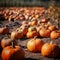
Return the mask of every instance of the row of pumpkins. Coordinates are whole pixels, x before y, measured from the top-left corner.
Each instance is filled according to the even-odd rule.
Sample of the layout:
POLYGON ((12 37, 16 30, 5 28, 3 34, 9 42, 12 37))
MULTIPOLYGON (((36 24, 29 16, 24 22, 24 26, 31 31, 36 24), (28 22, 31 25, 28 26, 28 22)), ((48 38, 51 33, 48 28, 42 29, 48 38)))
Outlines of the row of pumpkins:
MULTIPOLYGON (((2 39, 0 44, 0 48, 2 48, 2 53, 1 54, 2 60, 23 60, 24 56, 25 58, 25 53, 23 49, 21 49, 23 48, 19 46, 17 42, 19 40, 17 39, 24 38, 26 36, 27 38, 31 38, 30 39, 27 43, 27 49, 32 52, 37 52, 42 54, 42 56, 53 57, 58 57, 60 55, 59 50, 60 52, 60 48, 57 44, 53 43, 49 42, 51 43, 45 43, 40 39, 36 37, 40 36, 38 37, 44 37, 42 38, 46 37, 45 38, 49 37, 54 40, 55 40, 55 39, 60 37, 60 31, 56 26, 52 25, 51 25, 49 21, 46 21, 49 19, 44 19, 40 21, 39 20, 39 24, 42 24, 37 26, 37 20, 34 20, 28 23, 27 21, 23 21, 22 24, 22 26, 18 27, 16 30, 11 32, 10 39, 2 39)), ((0 34, 8 34, 9 32, 9 31, 8 27, 2 27, 4 28, 0 28, 0 34)))
POLYGON ((14 31, 11 32, 11 39, 15 39, 16 37, 16 39, 23 38, 25 36, 28 38, 34 38, 34 36, 39 37, 44 37, 42 38, 46 37, 50 37, 51 39, 55 39, 60 37, 60 32, 59 28, 58 28, 54 25, 51 24, 51 21, 50 23, 48 18, 44 18, 41 20, 34 20, 30 21, 26 22, 28 21, 23 21, 20 27, 19 27, 14 31))
POLYGON ((6 8, 2 11, 0 11, 0 15, 1 13, 5 19, 10 21, 11 20, 23 20, 21 21, 26 20, 30 20, 37 19, 43 15, 43 13, 47 10, 43 7, 39 7, 27 8, 29 7, 22 8, 18 7, 20 8, 16 8, 12 7, 14 8, 10 7, 12 8, 6 8))
MULTIPOLYGON (((38 21, 40 25, 36 25, 38 24, 37 21, 38 20, 34 20, 30 22, 24 21, 23 21, 21 26, 16 29, 16 30, 11 32, 11 39, 19 39, 24 37, 25 36, 28 38, 34 38, 34 36, 39 37, 37 36, 42 37, 50 37, 51 39, 55 39, 60 37, 60 29, 59 29, 54 25, 52 25, 49 21, 47 22, 46 23, 47 19, 43 19, 38 21)), ((0 28, 0 34, 8 34, 9 32, 9 30, 7 26, 5 27, 0 28)))

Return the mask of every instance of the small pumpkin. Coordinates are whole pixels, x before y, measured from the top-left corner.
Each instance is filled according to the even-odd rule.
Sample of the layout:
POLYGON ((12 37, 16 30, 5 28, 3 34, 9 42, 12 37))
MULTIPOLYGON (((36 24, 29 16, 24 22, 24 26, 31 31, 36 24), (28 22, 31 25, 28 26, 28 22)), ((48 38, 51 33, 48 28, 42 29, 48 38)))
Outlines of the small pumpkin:
POLYGON ((23 49, 19 46, 14 46, 16 47, 10 46, 8 46, 4 48, 1 55, 2 59, 3 60, 23 60, 24 59, 25 53, 23 49))
POLYGON ((30 25, 32 26, 37 25, 37 20, 33 20, 33 22, 32 20, 30 25))
POLYGON ((41 49, 44 43, 41 39, 35 38, 31 39, 30 38, 30 41, 28 41, 27 45, 27 49, 32 52, 41 52, 41 49))
POLYGON ((46 43, 42 46, 41 51, 42 56, 51 57, 56 57, 60 56, 60 51, 59 53, 60 49, 58 45, 54 43, 55 44, 51 43, 46 43))
POLYGON ((53 31, 51 32, 50 37, 51 39, 55 39, 59 38, 60 34, 56 29, 55 31, 53 31))
POLYGON ((36 27, 34 26, 32 26, 28 28, 28 31, 37 31, 36 27))
POLYGON ((21 20, 25 20, 25 16, 24 15, 20 15, 22 16, 19 16, 20 21, 21 20))
POLYGON ((12 40, 15 39, 19 39, 23 37, 22 31, 13 31, 11 34, 11 38, 12 40))
MULTIPOLYGON (((7 46, 10 46, 13 41, 14 41, 16 41, 8 38, 5 38, 1 40, 1 47, 4 48, 7 46)), ((15 46, 17 43, 15 42, 15 46)))
POLYGON ((36 16, 35 14, 35 17, 36 19, 40 17, 41 16, 37 14, 36 16))
POLYGON ((47 18, 43 18, 41 21, 41 23, 45 23, 49 20, 47 18))
POLYGON ((9 29, 7 27, 3 27, 1 28, 0 29, 0 34, 8 34, 9 33, 9 29))
POLYGON ((57 29, 56 26, 52 25, 47 28, 52 31, 53 31, 57 29))
POLYGON ((36 35, 38 38, 39 35, 37 31, 29 31, 31 32, 27 32, 26 36, 28 37, 26 38, 34 38, 36 35))
POLYGON ((23 21, 22 24, 23 25, 25 25, 29 23, 27 21, 23 21))

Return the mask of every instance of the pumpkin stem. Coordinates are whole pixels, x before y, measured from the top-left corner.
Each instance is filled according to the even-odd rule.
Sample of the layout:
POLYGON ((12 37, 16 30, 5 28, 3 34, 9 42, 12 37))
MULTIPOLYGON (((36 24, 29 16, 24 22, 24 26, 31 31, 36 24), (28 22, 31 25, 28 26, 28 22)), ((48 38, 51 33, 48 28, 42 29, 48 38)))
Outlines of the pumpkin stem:
POLYGON ((21 40, 17 40, 17 42, 18 44, 16 45, 21 46, 20 41, 21 40))
POLYGON ((12 41, 12 45, 14 49, 15 47, 15 41, 16 40, 12 41))
POLYGON ((50 44, 53 44, 53 41, 50 41, 50 44))
POLYGON ((35 40, 37 36, 34 36, 34 40, 35 40))

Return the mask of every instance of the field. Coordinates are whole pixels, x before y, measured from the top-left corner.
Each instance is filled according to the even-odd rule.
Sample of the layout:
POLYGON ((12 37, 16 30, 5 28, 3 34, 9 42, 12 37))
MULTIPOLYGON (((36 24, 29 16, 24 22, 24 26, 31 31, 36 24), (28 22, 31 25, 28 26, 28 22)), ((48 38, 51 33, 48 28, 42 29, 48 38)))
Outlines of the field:
MULTIPOLYGON (((48 11, 49 11, 49 10, 43 7, 27 7, 23 8, 23 7, 20 8, 18 7, 19 8, 15 7, 11 8, 13 7, 7 8, 1 8, 0 6, 0 28, 5 27, 5 26, 8 27, 9 31, 9 33, 7 34, 0 34, 0 40, 2 40, 4 38, 10 38, 12 32, 15 31, 17 31, 15 30, 23 25, 22 23, 23 21, 27 21, 28 23, 24 25, 29 25, 29 22, 36 20, 37 20, 37 22, 43 19, 48 18, 48 11), (27 17, 28 18, 25 17, 26 15, 27 17), (22 18, 21 19, 21 17, 22 17, 22 18), (30 17, 30 18, 29 19, 29 17, 30 17)), ((21 38, 15 40, 19 40, 19 42, 20 46, 24 49, 25 53, 25 57, 24 60, 60 60, 60 58, 52 58, 44 57, 40 54, 42 53, 33 53, 29 51, 28 51, 27 47, 27 43, 30 39, 31 38, 27 38, 26 35, 26 34, 21 38)), ((60 48, 60 35, 57 39, 51 39, 50 37, 46 37, 48 38, 44 37, 38 36, 36 37, 39 38, 43 41, 45 42, 43 43, 48 43, 52 40, 53 42, 54 43, 58 45, 60 48)), ((37 25, 31 25, 36 27, 37 26, 42 26, 46 24, 49 24, 47 23, 50 22, 49 19, 48 20, 48 22, 42 22, 44 24, 39 25, 39 23, 35 24, 37 25)), ((58 11, 60 11, 60 8, 58 8, 58 11)), ((56 29, 59 30, 59 29, 60 28, 56 29)), ((52 23, 52 25, 53 25, 53 24, 52 23)), ((29 28, 29 27, 28 26, 28 28, 29 28)), ((60 32, 59 31, 59 33, 60 33, 60 32)))

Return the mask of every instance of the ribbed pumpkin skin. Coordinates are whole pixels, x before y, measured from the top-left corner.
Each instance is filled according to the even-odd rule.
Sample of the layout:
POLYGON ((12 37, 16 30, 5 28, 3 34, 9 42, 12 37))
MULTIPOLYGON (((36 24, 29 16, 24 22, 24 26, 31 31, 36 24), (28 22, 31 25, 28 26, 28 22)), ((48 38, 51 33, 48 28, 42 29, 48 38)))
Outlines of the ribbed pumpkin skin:
POLYGON ((55 44, 51 44, 47 43, 43 45, 41 51, 42 56, 53 57, 58 57, 60 54, 59 52, 60 48, 55 44))
POLYGON ((50 35, 51 31, 46 29, 41 29, 39 32, 40 36, 43 37, 50 37, 50 35))
POLYGON ((43 46, 44 42, 41 40, 37 38, 36 39, 32 39, 29 41, 28 41, 27 45, 27 49, 32 52, 41 52, 41 47, 43 46))
POLYGON ((37 31, 30 31, 32 32, 27 32, 26 36, 28 37, 26 38, 34 38, 34 37, 39 35, 37 31))
POLYGON ((59 32, 53 31, 52 31, 50 35, 51 40, 52 39, 56 39, 59 38, 60 34, 59 32))
POLYGON ((23 36, 22 32, 13 31, 11 34, 11 39, 18 39, 23 37, 23 36))
POLYGON ((20 47, 19 46, 15 46, 15 48, 12 47, 12 46, 8 46, 4 48, 2 52, 2 56, 1 54, 2 58, 2 60, 23 60, 25 55, 25 54, 24 50, 20 47))

